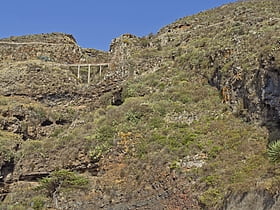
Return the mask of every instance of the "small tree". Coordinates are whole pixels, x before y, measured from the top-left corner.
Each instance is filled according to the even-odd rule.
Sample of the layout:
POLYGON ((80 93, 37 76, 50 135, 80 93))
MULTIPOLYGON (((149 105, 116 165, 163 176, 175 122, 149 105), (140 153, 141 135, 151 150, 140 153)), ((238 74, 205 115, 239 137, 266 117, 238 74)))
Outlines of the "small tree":
POLYGON ((62 170, 52 172, 49 177, 43 178, 39 181, 40 184, 37 189, 40 190, 44 190, 49 197, 53 198, 53 199, 55 203, 56 207, 58 207, 57 200, 57 198, 62 187, 63 188, 81 188, 85 187, 88 183, 88 179, 82 176, 78 175, 73 172, 66 170, 62 169, 62 170))

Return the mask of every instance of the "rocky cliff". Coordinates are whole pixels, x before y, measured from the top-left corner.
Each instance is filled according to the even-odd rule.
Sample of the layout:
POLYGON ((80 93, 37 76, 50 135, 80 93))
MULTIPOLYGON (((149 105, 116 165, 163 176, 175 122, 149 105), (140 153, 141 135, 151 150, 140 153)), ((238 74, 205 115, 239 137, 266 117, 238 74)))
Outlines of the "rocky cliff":
POLYGON ((181 19, 161 29, 157 34, 141 37, 125 34, 113 40, 108 53, 92 49, 84 49, 78 46, 73 36, 59 33, 31 35, 0 39, 0 187, 1 209, 229 209, 279 209, 279 163, 270 161, 267 152, 267 144, 279 140, 280 107, 279 103, 280 35, 280 5, 278 0, 253 0, 237 2, 181 19))

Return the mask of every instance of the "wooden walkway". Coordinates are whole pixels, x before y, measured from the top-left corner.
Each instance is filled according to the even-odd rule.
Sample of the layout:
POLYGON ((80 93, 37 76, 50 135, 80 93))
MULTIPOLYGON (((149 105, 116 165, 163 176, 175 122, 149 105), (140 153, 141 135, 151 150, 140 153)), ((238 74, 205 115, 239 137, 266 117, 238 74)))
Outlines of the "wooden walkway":
POLYGON ((87 82, 90 83, 91 79, 91 68, 94 67, 99 67, 99 75, 101 78, 102 74, 102 67, 109 67, 110 65, 110 63, 90 63, 88 64, 63 64, 66 66, 73 67, 77 67, 77 74, 78 80, 81 76, 81 67, 87 67, 88 74, 87 77, 87 82))

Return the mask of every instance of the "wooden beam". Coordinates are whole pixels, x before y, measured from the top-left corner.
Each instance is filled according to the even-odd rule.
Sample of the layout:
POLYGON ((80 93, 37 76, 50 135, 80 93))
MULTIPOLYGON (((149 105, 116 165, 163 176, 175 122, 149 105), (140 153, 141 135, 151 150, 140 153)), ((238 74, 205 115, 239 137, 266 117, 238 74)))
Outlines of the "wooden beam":
POLYGON ((88 64, 88 85, 90 82, 91 71, 90 73, 91 70, 91 64, 88 64))
POLYGON ((80 65, 78 65, 78 71, 77 76, 79 80, 80 77, 80 65))

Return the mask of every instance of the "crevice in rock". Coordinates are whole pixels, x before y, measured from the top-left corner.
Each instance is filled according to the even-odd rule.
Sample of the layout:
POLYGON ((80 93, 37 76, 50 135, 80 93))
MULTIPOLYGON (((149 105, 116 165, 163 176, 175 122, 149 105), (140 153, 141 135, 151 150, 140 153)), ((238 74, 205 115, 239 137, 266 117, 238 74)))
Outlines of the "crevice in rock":
POLYGON ((20 121, 22 121, 26 118, 25 117, 24 115, 14 115, 12 116, 16 118, 20 121))
POLYGON ((11 182, 11 174, 13 174, 15 166, 14 159, 12 159, 8 161, 4 161, 4 162, 1 167, 0 172, 1 172, 0 177, 0 183, 7 183, 11 182))
POLYGON ((275 68, 270 69, 270 68, 266 69, 263 69, 262 72, 263 75, 260 75, 258 79, 260 81, 255 81, 262 87, 256 87, 256 91, 258 96, 259 96, 260 106, 259 104, 261 111, 262 115, 261 118, 263 122, 263 125, 268 129, 269 133, 269 142, 272 142, 280 139, 280 83, 280 75, 279 70, 275 70, 275 68))
POLYGON ((20 181, 27 181, 31 182, 34 181, 38 181, 38 180, 48 176, 50 175, 50 172, 33 172, 35 173, 24 174, 20 175, 18 179, 20 181))
POLYGON ((69 123, 69 121, 64 119, 60 119, 54 122, 58 125, 64 125, 69 123))
POLYGON ((45 127, 43 126, 49 126, 53 124, 53 122, 48 119, 44 120, 41 124, 41 126, 45 127))
POLYGON ((212 86, 217 88, 219 90, 221 89, 220 85, 221 87, 222 75, 222 74, 218 68, 214 71, 214 72, 211 78, 209 79, 208 80, 208 84, 212 86))
POLYGON ((122 88, 118 90, 114 92, 113 91, 113 96, 112 100, 111 105, 120 106, 122 103, 123 105, 122 92, 122 88))

